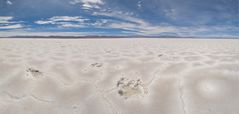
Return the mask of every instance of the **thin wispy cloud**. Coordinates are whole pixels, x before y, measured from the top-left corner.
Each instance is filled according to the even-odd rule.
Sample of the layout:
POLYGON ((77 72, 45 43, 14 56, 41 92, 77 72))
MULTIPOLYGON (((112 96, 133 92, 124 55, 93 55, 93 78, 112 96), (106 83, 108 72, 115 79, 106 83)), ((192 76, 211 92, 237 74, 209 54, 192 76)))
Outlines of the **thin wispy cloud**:
POLYGON ((10 5, 14 4, 9 0, 8 0, 5 2, 9 5, 10 5))
POLYGON ((16 24, 12 25, 0 26, 0 29, 15 29, 22 28, 24 27, 20 24, 16 24))
POLYGON ((58 24, 58 22, 82 22, 86 20, 84 19, 83 19, 79 16, 54 16, 48 19, 46 19, 35 21, 35 23, 40 24, 58 24))
POLYGON ((13 17, 9 16, 0 16, 0 30, 15 29, 19 29, 25 27, 20 23, 22 22, 15 21, 14 22, 13 17))
POLYGON ((11 23, 11 21, 13 17, 9 16, 0 16, 0 24, 7 24, 11 23))
POLYGON ((101 8, 98 6, 103 4, 105 3, 101 0, 74 0, 69 2, 69 3, 73 5, 79 5, 79 3, 82 7, 84 9, 99 8, 101 8))

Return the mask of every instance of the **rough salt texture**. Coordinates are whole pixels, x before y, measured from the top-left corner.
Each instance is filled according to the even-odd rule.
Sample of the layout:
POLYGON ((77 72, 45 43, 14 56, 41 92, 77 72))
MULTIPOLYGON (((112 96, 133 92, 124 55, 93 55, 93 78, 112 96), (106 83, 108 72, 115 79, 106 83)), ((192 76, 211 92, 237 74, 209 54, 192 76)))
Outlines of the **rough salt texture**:
POLYGON ((0 114, 239 114, 239 40, 227 39, 127 39, 73 39, 69 40, 49 39, 0 39, 0 114))

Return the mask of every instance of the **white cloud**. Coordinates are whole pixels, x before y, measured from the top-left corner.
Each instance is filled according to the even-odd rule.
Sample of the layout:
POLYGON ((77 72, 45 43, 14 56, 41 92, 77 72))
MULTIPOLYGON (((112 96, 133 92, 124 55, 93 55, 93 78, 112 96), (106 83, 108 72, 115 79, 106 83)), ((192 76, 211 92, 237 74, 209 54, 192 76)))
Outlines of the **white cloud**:
POLYGON ((105 16, 110 17, 117 18, 121 20, 124 20, 128 22, 143 24, 147 24, 146 23, 144 20, 137 18, 133 17, 133 13, 129 12, 114 11, 112 11, 108 10, 110 11, 97 12, 93 12, 93 15, 96 16, 105 16))
POLYGON ((14 18, 10 16, 0 16, 0 29, 17 29, 25 27, 21 24, 20 23, 22 22, 13 21, 12 19, 14 18))
POLYGON ((103 1, 101 0, 74 0, 69 3, 73 4, 77 4, 79 3, 88 4, 103 4, 103 1))
POLYGON ((55 16, 51 18, 48 20, 55 21, 76 21, 81 22, 85 20, 83 19, 79 16, 55 16))
POLYGON ((85 24, 83 23, 89 19, 86 19, 79 16, 55 16, 53 17, 52 17, 48 19, 44 20, 39 20, 34 22, 37 24, 42 25, 48 24, 57 25, 59 27, 67 28, 71 28, 82 27, 83 24, 85 24))
POLYGON ((141 9, 142 7, 142 1, 138 1, 138 4, 137 2, 138 9, 141 9))
MULTIPOLYGON (((72 16, 74 17, 68 16, 55 16, 45 20, 40 20, 35 22, 35 23, 40 24, 50 24, 58 26, 56 27, 67 28, 81 28, 88 27, 93 28, 114 29, 119 29, 124 30, 124 32, 140 35, 158 35, 161 33, 169 32, 172 33, 177 33, 178 35, 185 36, 193 36, 198 34, 199 33, 204 32, 217 31, 236 30, 235 26, 234 28, 223 26, 216 26, 212 27, 208 26, 195 26, 191 27, 175 26, 165 23, 159 25, 155 25, 148 22, 142 19, 135 17, 133 13, 128 12, 116 11, 112 11, 109 9, 105 10, 101 10, 93 12, 93 16, 97 17, 93 19, 97 19, 95 20, 91 20, 83 17, 77 16, 72 16), (103 18, 99 19, 98 17, 107 17, 107 19, 103 18)), ((169 14, 174 12, 174 8, 170 10, 169 14)))
MULTIPOLYGON (((98 12, 94 12, 93 15, 98 16, 105 16, 115 18, 119 20, 108 20, 107 23, 105 23, 103 27, 108 28, 122 29, 139 35, 158 35, 161 33, 169 32, 176 33, 179 35, 184 36, 193 36, 199 34, 197 33, 214 31, 220 32, 221 30, 221 32, 229 30, 237 30, 238 28, 239 27, 223 26, 197 26, 189 27, 179 26, 175 26, 165 23, 158 25, 154 25, 142 19, 134 17, 132 13, 128 12, 113 11, 109 11, 105 10, 107 11, 98 12)), ((168 16, 172 16, 177 15, 175 11, 175 9, 171 9, 168 13, 168 16)))
POLYGON ((66 23, 64 24, 59 25, 64 28, 78 28, 83 26, 79 24, 66 23))
POLYGON ((17 29, 25 27, 24 26, 20 24, 14 24, 12 25, 0 26, 0 29, 17 29))
POLYGON ((131 23, 132 21, 132 19, 130 23, 128 22, 122 22, 118 21, 118 22, 116 21, 109 24, 108 23, 108 27, 113 28, 122 29, 131 31, 136 32, 138 32, 138 34, 145 35, 150 35, 159 34, 163 32, 177 32, 177 29, 175 27, 167 26, 154 26, 144 22, 142 23, 136 23, 139 21, 135 21, 135 23, 131 23))
POLYGON ((8 0, 5 2, 9 5, 10 5, 14 4, 9 0, 8 0))
POLYGON ((101 0, 74 0, 69 2, 71 3, 69 4, 74 4, 72 5, 78 4, 82 4, 83 9, 100 8, 99 7, 99 5, 103 5, 105 3, 101 0))
POLYGON ((14 18, 10 16, 0 16, 0 24, 5 24, 12 23, 10 21, 14 18))
POLYGON ((108 22, 106 27, 111 28, 121 29, 133 31, 138 31, 138 33, 143 34, 158 34, 162 32, 174 32, 176 31, 175 28, 167 26, 162 26, 152 25, 144 20, 139 18, 133 17, 133 14, 129 13, 121 12, 118 11, 118 12, 113 11, 115 12, 94 12, 93 15, 100 16, 105 16, 117 18, 123 21, 112 21, 114 20, 108 21, 108 22))
MULTIPOLYGON (((222 33, 219 31, 232 30, 230 29, 237 30, 238 28, 239 27, 223 26, 218 26, 210 27, 206 26, 202 27, 186 27, 166 26, 148 26, 148 28, 143 29, 140 27, 137 28, 136 25, 132 24, 123 23, 119 21, 114 21, 116 22, 112 23, 114 25, 108 25, 104 27, 109 28, 109 27, 116 28, 121 28, 130 30, 128 31, 122 31, 123 34, 122 35, 128 34, 143 35, 158 35, 161 33, 165 32, 169 32, 169 31, 177 33, 180 36, 196 36, 200 37, 198 33, 203 32, 211 33, 211 35, 205 35, 207 36, 200 35, 203 37, 218 37, 218 34, 216 35, 213 34, 216 33, 222 33)), ((103 32, 58 32, 44 32, 32 31, 29 29, 31 31, 27 31, 27 29, 9 29, 11 30, 4 31, 0 31, 1 37, 16 36, 82 36, 93 35, 106 34, 103 32)), ((237 37, 232 35, 226 34, 222 34, 221 37, 237 37)), ((16 27, 8 27, 11 28, 18 28, 16 27)), ((110 23, 109 20, 108 23, 110 23)))
POLYGON ((83 22, 87 20, 88 19, 83 19, 82 17, 78 16, 54 16, 50 18, 45 20, 39 20, 34 22, 37 24, 58 24, 62 22, 83 22))
MULTIPOLYGON (((114 10, 109 9, 105 10, 101 10, 93 12, 93 15, 96 16, 104 16, 113 18, 112 20, 108 20, 102 27, 106 28, 119 29, 125 30, 127 31, 131 31, 134 33, 136 33, 142 35, 150 35, 159 34, 165 32, 177 32, 179 31, 178 27, 174 27, 169 25, 154 25, 148 22, 143 19, 137 18, 133 13, 129 12, 116 11, 114 10)), ((139 9, 140 8, 142 7, 142 1, 138 1, 137 5, 139 9)), ((172 14, 176 12, 174 11, 176 10, 172 9, 167 13, 171 13, 170 17, 172 14)))
POLYGON ((83 9, 89 9, 96 8, 100 8, 98 7, 100 6, 93 4, 86 3, 82 5, 83 7, 83 9))
POLYGON ((50 21, 46 20, 48 21, 44 20, 39 20, 34 22, 37 24, 41 24, 39 25, 44 24, 54 24, 56 22, 52 21, 50 21))

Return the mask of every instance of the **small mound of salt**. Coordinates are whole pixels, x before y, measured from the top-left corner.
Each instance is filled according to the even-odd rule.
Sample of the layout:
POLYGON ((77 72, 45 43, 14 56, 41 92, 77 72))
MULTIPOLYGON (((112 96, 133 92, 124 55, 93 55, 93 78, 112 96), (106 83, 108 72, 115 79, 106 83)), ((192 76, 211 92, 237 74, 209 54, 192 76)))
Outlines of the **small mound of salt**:
POLYGON ((118 93, 118 94, 126 99, 127 99, 131 97, 138 97, 142 96, 147 93, 147 91, 142 82, 140 79, 134 80, 130 80, 125 78, 121 78, 117 83, 117 88, 119 88, 118 93))

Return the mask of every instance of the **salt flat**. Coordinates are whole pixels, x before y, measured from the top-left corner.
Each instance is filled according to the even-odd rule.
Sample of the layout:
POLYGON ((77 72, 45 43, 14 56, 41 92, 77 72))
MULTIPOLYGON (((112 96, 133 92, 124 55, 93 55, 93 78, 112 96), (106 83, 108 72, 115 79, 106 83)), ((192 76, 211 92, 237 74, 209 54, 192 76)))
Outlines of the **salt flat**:
POLYGON ((0 114, 239 114, 239 40, 233 39, 9 39, 0 39, 0 114))

